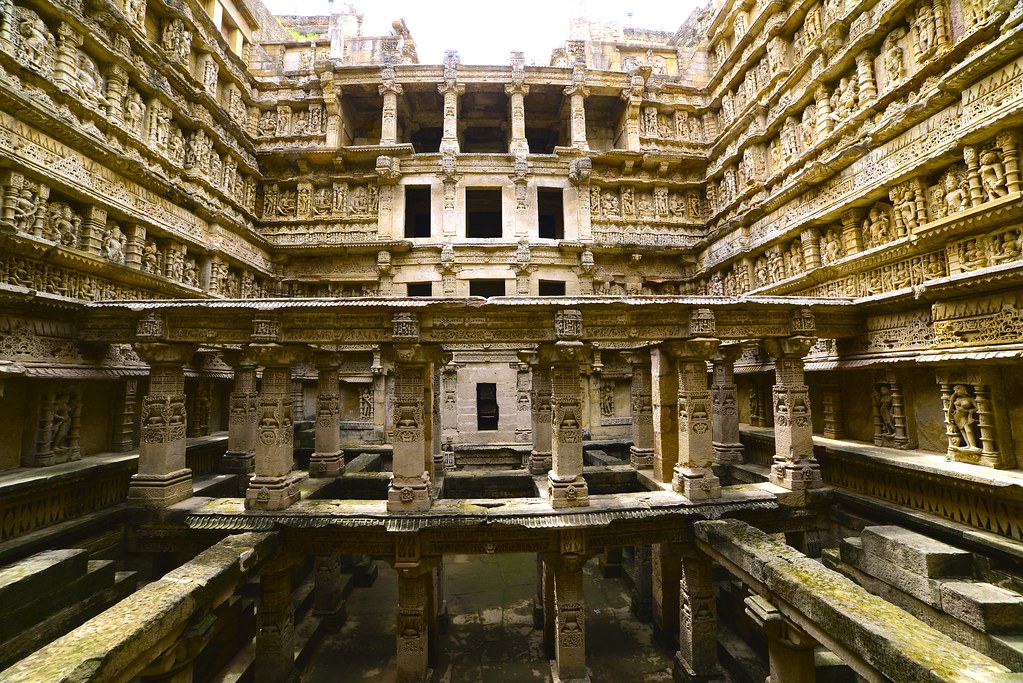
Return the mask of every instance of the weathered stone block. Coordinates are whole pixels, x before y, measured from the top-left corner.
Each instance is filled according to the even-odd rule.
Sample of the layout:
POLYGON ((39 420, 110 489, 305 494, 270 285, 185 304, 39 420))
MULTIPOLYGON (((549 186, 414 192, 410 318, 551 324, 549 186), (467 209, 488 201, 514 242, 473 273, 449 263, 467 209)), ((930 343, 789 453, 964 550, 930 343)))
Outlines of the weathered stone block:
POLYGON ((8 614, 29 604, 46 593, 55 586, 63 585, 82 575, 87 571, 88 551, 84 549, 62 549, 41 552, 17 563, 0 568, 0 603, 8 614))
POLYGON ((941 585, 941 607, 944 612, 982 631, 989 633, 1018 633, 1023 631, 1023 595, 989 583, 947 582, 941 585))
POLYGON ((864 550, 867 554, 930 578, 964 578, 973 576, 973 562, 971 553, 897 526, 877 526, 864 528, 861 537, 864 550))

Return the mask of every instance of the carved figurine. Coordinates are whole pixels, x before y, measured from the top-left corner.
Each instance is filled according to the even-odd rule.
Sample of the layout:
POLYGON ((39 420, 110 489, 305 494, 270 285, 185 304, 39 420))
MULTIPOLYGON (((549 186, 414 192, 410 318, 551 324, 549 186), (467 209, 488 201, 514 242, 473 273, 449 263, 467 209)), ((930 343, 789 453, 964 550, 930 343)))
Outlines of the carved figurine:
POLYGON ((1006 183, 1004 168, 999 154, 994 149, 987 149, 982 152, 979 159, 980 163, 979 173, 982 185, 988 201, 992 201, 1008 194, 1006 183))
POLYGON ((103 254, 106 259, 123 264, 125 261, 127 241, 125 236, 118 226, 114 224, 107 231, 103 241, 103 254))
POLYGON ((894 436, 896 432, 896 428, 893 409, 893 398, 890 388, 887 384, 881 384, 878 388, 877 398, 878 408, 880 419, 880 426, 881 434, 885 436, 894 436))
POLYGON ((127 129, 136 135, 140 133, 144 116, 144 108, 140 94, 134 88, 129 88, 124 100, 123 106, 124 116, 124 122, 127 129))
POLYGON ((32 15, 21 19, 18 25, 18 32, 22 39, 23 52, 29 65, 37 69, 43 69, 47 65, 50 50, 54 47, 54 40, 43 21, 38 16, 32 15))
POLYGON ((952 397, 949 403, 948 416, 949 423, 954 426, 959 436, 958 443, 952 445, 956 447, 965 448, 971 450, 979 450, 974 426, 978 424, 977 415, 977 408, 974 400, 969 394, 966 385, 954 385, 952 397))

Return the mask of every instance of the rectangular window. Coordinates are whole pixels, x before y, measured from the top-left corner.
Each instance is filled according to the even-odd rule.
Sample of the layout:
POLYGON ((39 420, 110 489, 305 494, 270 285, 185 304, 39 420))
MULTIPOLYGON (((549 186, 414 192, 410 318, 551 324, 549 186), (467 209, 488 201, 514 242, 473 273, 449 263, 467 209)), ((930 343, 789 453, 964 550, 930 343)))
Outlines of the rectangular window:
POLYGON ((466 238, 502 238, 502 192, 500 188, 467 188, 465 192, 466 212, 466 238))
POLYGON ((539 280, 539 296, 566 296, 566 283, 563 281, 555 281, 539 280))
POLYGON ((537 210, 538 214, 539 237, 545 239, 564 239, 564 216, 563 193, 562 188, 551 188, 539 187, 538 192, 537 210))
POLYGON ((471 280, 469 283, 469 292, 470 296, 488 297, 505 296, 505 280, 479 279, 481 280, 471 280))
POLYGON ((431 188, 427 186, 407 185, 405 189, 405 238, 427 238, 431 236, 431 188))
POLYGON ((478 431, 492 431, 498 429, 499 415, 499 409, 496 394, 496 383, 477 383, 476 387, 477 399, 477 427, 478 431))
POLYGON ((432 282, 410 282, 406 285, 408 297, 428 297, 432 296, 432 282))

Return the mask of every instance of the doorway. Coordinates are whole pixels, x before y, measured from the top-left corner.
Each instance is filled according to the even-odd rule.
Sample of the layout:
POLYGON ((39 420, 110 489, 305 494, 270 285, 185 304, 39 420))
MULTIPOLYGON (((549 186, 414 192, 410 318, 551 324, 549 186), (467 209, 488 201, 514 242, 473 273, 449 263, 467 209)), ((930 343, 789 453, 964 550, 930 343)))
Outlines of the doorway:
POLYGON ((496 393, 496 383, 477 383, 476 388, 477 426, 477 431, 494 431, 498 429, 499 415, 499 410, 496 393))

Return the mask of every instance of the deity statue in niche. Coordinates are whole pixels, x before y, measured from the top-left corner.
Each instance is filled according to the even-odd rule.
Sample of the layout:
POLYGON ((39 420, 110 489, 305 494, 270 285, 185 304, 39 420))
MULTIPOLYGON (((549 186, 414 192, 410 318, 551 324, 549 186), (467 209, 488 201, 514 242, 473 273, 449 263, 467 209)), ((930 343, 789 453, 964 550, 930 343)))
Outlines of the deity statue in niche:
POLYGON ((128 88, 123 105, 125 127, 132 133, 137 135, 140 133, 144 116, 144 106, 140 94, 133 88, 128 88))
POLYGON ((886 210, 879 205, 876 205, 870 209, 868 216, 863 222, 863 230, 864 236, 869 235, 871 246, 876 246, 887 243, 892 239, 891 224, 886 210))
POLYGON ((116 224, 111 224, 104 237, 102 248, 103 256, 109 260, 119 263, 124 263, 127 243, 126 237, 116 224))
POLYGON ((979 173, 982 186, 988 201, 992 201, 1008 194, 1004 168, 1001 158, 996 150, 990 148, 981 152, 979 160, 979 173))
POLYGON ((38 16, 33 13, 28 12, 18 21, 17 32, 21 39, 22 53, 28 65, 38 70, 44 70, 49 66, 50 52, 54 46, 54 40, 46 25, 38 16))
POLYGON ((843 250, 841 241, 834 229, 829 229, 821 239, 820 243, 822 255, 826 263, 832 263, 843 257, 843 250))
POLYGON ((897 193, 893 198, 895 202, 895 209, 901 218, 904 230, 900 231, 903 234, 910 232, 918 227, 916 196, 914 190, 910 187, 905 187, 902 191, 897 193))
POLYGON ((886 39, 887 46, 884 48, 883 59, 884 70, 889 85, 897 82, 903 78, 905 74, 904 67, 904 60, 903 51, 898 42, 904 34, 904 30, 900 28, 890 34, 886 39))
POLYGON ((1014 261, 1020 258, 1023 239, 1023 233, 1012 230, 1008 230, 1000 235, 992 236, 992 263, 999 264, 1014 261))
POLYGON ((960 174, 956 167, 951 167, 942 179, 942 185, 944 192, 943 198, 945 214, 950 215, 960 212, 968 208, 969 202, 969 190, 968 181, 964 174, 960 174))
POLYGON ((953 387, 953 392, 949 402, 948 413, 948 422, 957 432, 952 436, 958 436, 957 443, 949 445, 962 449, 973 450, 980 450, 977 441, 976 430, 979 424, 976 404, 965 385, 958 384, 953 387))

